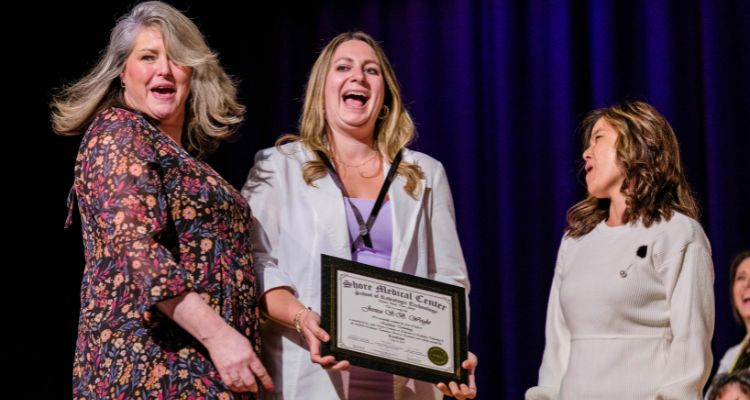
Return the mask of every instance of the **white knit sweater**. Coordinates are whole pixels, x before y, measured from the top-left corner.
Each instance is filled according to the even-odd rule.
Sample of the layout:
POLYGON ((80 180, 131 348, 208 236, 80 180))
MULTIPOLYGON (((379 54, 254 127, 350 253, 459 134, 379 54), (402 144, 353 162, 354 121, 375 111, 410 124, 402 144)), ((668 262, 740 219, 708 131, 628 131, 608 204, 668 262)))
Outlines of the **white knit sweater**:
POLYGON ((564 237, 561 243, 547 310, 546 343, 538 384, 526 392, 526 400, 558 399, 569 400, 604 399, 660 399, 699 400, 712 364, 710 345, 714 323, 713 269, 709 243, 699 223, 681 214, 676 214, 667 222, 663 221, 646 229, 640 222, 610 228, 603 222, 589 233, 579 238, 564 237))

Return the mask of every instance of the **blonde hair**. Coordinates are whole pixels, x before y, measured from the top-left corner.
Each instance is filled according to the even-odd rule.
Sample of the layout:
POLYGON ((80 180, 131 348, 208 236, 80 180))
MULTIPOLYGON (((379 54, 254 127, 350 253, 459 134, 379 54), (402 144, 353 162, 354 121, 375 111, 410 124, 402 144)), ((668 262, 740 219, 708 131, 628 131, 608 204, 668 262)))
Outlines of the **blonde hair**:
MULTIPOLYGON (((403 103, 399 85, 392 67, 380 45, 368 34, 358 31, 338 34, 324 47, 313 66, 307 83, 302 115, 299 122, 299 135, 284 135, 277 141, 277 145, 292 141, 299 141, 314 153, 320 151, 332 158, 328 144, 328 127, 325 117, 324 104, 324 86, 333 55, 339 45, 347 41, 356 40, 364 42, 372 48, 378 59, 385 82, 385 90, 384 109, 375 127, 375 142, 377 148, 391 163, 399 151, 411 142, 415 134, 414 124, 403 103)), ((422 170, 416 165, 403 161, 398 165, 397 174, 406 178, 405 191, 413 196, 417 194, 420 180, 423 176, 422 170)), ((327 171, 323 162, 316 154, 315 159, 307 162, 303 168, 303 178, 309 186, 316 180, 326 176, 327 171)))
MULTIPOLYGON (((621 189, 626 199, 626 209, 623 216, 624 223, 640 220, 647 227, 663 218, 669 220, 675 211, 682 213, 694 219, 698 219, 698 208, 690 190, 681 165, 679 146, 674 131, 668 122, 660 113, 647 103, 638 101, 626 101, 619 104, 595 110, 589 113, 581 125, 584 149, 588 147, 593 127, 599 119, 604 118, 618 134, 616 145, 617 162, 625 177, 621 189)), ((586 198, 569 209, 567 216, 568 226, 565 233, 572 237, 579 237, 589 232, 599 223, 608 218, 610 199, 599 199, 589 194, 586 198)))
POLYGON ((225 139, 233 134, 238 124, 242 122, 245 108, 236 101, 236 85, 219 64, 217 56, 208 46, 197 26, 177 9, 160 1, 150 1, 137 4, 130 13, 120 18, 110 34, 110 41, 99 61, 88 73, 77 81, 61 89, 51 101, 53 130, 60 135, 81 135, 95 116, 106 108, 125 105, 119 77, 132 50, 134 41, 141 29, 155 26, 162 33, 168 57, 178 64, 191 67, 192 73, 183 140, 187 150, 199 157, 204 157, 217 148, 219 140, 225 139))

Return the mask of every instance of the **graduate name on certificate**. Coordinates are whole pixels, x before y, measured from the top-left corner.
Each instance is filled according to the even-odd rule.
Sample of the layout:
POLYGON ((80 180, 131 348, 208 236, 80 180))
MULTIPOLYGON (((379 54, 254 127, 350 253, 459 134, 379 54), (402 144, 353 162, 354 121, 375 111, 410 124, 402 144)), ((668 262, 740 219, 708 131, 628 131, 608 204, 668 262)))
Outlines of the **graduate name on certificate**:
POLYGON ((323 346, 324 353, 335 355, 337 359, 348 360, 353 364, 434 382, 463 381, 466 372, 459 365, 466 358, 465 293, 462 287, 447 284, 324 255, 323 260, 323 288, 322 327, 331 333, 331 341, 323 346))

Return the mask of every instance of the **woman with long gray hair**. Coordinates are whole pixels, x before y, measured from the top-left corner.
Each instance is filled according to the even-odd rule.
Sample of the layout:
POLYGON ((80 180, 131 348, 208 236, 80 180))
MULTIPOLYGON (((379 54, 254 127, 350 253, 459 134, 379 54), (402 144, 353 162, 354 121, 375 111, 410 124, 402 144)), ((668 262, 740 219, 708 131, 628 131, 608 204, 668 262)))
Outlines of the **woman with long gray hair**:
POLYGON ((273 384, 256 354, 259 344, 255 278, 252 267, 249 233, 250 210, 243 197, 208 165, 198 160, 216 147, 217 141, 230 135, 243 118, 245 108, 237 103, 235 85, 221 67, 194 23, 173 7, 157 1, 140 3, 117 22, 101 60, 86 76, 60 91, 51 104, 53 129, 61 135, 84 134, 75 166, 75 179, 69 203, 71 216, 76 202, 80 212, 86 263, 81 289, 81 309, 73 372, 73 398, 252 398, 258 379, 268 389, 273 384))

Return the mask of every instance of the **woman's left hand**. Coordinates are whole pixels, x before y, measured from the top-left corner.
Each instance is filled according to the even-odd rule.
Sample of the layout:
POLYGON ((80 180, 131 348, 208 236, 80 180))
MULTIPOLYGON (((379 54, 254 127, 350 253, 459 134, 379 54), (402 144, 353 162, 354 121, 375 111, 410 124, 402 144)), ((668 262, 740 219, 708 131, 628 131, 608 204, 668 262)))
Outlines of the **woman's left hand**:
POLYGON ((460 384, 460 385, 453 381, 446 385, 447 384, 441 382, 436 385, 445 395, 454 397, 459 400, 468 399, 472 399, 476 397, 477 392, 474 373, 479 360, 472 352, 468 352, 468 359, 463 361, 462 365, 469 373, 468 381, 470 385, 460 384))
POLYGON ((341 361, 336 360, 333 355, 321 356, 321 342, 329 342, 330 336, 325 330, 320 327, 320 315, 313 311, 309 311, 301 315, 300 322, 302 333, 308 345, 311 361, 315 363, 320 364, 323 368, 338 371, 347 369, 349 366, 349 362, 345 360, 341 361))

